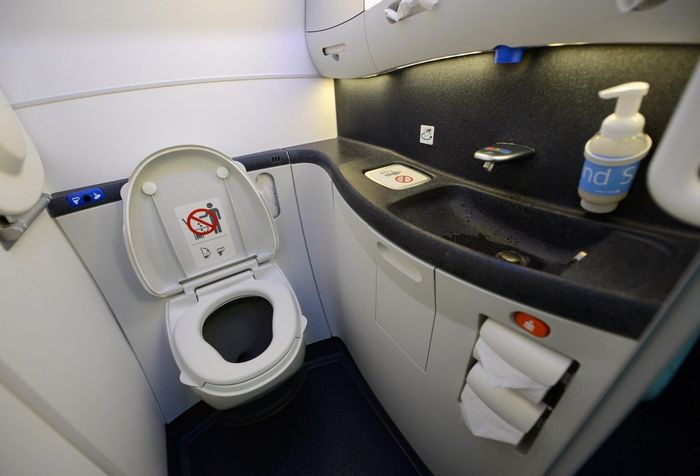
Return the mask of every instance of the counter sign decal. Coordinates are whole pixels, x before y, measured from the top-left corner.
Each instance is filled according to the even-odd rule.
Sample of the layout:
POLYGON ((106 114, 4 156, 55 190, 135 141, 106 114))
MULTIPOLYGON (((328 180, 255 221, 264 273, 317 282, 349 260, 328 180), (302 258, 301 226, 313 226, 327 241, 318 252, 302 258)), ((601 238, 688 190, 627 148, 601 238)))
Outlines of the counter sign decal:
POLYGON ((409 183, 413 182, 413 177, 412 177, 408 175, 399 175, 395 177, 395 181, 396 181, 400 183, 409 183))
POLYGON ((219 266, 221 261, 226 261, 235 255, 234 243, 226 223, 224 211, 219 198, 211 198, 206 200, 175 207, 175 213, 185 240, 185 245, 189 248, 197 268, 207 268, 215 265, 219 266))

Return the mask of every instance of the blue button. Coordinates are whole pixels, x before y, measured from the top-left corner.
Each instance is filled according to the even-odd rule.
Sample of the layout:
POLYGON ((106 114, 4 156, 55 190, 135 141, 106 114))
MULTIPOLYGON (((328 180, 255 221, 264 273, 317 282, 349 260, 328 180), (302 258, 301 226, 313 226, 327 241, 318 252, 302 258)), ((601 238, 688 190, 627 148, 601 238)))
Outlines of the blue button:
POLYGON ((78 207, 83 205, 82 194, 81 196, 80 192, 75 192, 77 193, 72 193, 67 196, 66 199, 68 203, 69 206, 74 207, 78 207))
POLYGON ((69 206, 76 208, 95 202, 103 201, 105 197, 104 191, 98 187, 86 189, 69 194, 66 198, 69 206))
POLYGON ((495 52, 495 58, 494 62, 497 64, 520 63, 522 59, 524 51, 524 48, 514 48, 503 45, 499 45, 494 48, 495 52))

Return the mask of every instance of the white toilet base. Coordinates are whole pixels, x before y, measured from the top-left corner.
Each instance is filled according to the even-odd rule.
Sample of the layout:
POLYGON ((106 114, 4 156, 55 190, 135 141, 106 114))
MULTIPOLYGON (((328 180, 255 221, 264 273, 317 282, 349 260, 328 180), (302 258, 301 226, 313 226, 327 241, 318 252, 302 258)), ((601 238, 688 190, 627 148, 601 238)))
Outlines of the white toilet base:
MULTIPOLYGON (((206 384, 202 387, 191 387, 194 391, 205 403, 218 410, 225 410, 235 407, 272 390, 292 376, 301 366, 304 360, 305 346, 303 338, 298 338, 286 357, 272 369, 257 377, 237 385, 227 386, 211 386, 206 384)), ((304 328, 307 322, 304 318, 304 328)))

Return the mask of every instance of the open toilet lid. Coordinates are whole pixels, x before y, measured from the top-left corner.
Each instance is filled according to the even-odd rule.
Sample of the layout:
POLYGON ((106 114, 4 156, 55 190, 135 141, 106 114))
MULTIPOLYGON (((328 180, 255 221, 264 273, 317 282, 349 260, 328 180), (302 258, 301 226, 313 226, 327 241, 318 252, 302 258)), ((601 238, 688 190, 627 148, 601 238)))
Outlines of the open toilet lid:
POLYGON ((273 220, 262 198, 242 167, 218 151, 200 146, 178 146, 161 150, 149 156, 138 165, 130 177, 124 193, 124 240, 133 267, 143 286, 152 294, 158 296, 169 296, 182 291, 182 282, 189 279, 204 277, 214 271, 238 265, 254 257, 259 264, 271 258, 277 250, 278 239, 273 220))

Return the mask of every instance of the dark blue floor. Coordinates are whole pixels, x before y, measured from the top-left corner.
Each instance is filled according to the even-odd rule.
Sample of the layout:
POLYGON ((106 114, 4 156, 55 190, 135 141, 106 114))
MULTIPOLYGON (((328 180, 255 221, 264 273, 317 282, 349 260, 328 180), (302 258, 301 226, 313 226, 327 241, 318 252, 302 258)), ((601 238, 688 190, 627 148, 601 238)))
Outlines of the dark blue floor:
MULTIPOLYGON (((270 394, 249 404, 227 411, 217 411, 200 402, 167 426, 169 469, 170 475, 397 475, 430 474, 385 413, 357 369, 342 341, 333 338, 308 346, 304 365, 297 375, 270 394)), ((669 386, 657 399, 639 404, 578 472, 578 476, 669 476, 700 475, 700 398, 696 397, 697 381, 700 376, 700 346, 696 346, 669 386)))
POLYGON ((415 475, 430 474, 381 407, 357 369, 342 341, 333 338, 308 346, 304 366, 293 378, 271 393, 249 404, 226 411, 216 411, 200 402, 167 426, 169 469, 171 475, 415 475))
POLYGON ((630 476, 673 476, 700 475, 700 392, 696 393, 700 388, 700 346, 696 345, 666 390, 655 400, 640 403, 611 435, 580 470, 577 476, 599 476, 603 475, 630 476))

